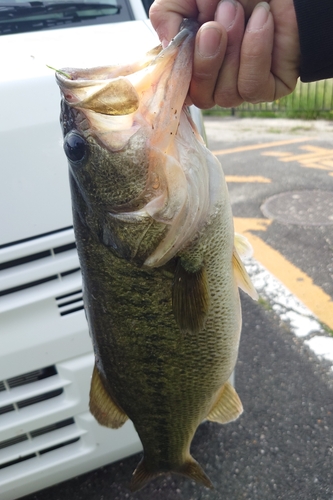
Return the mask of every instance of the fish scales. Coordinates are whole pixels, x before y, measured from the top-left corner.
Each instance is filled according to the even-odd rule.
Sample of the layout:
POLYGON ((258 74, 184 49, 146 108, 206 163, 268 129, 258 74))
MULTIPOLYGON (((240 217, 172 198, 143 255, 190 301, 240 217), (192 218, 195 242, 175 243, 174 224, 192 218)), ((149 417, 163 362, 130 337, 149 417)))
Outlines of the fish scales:
POLYGON ((146 451, 146 460, 151 461, 158 470, 169 470, 179 465, 173 456, 183 459, 184 443, 189 444, 197 427, 206 417, 213 403, 214 395, 221 386, 221 380, 227 380, 233 368, 236 356, 239 327, 239 316, 235 318, 233 303, 238 297, 225 300, 225 272, 222 259, 219 266, 207 266, 210 288, 218 290, 212 300, 212 308, 204 329, 199 332, 179 332, 172 309, 172 294, 173 272, 163 268, 148 272, 118 259, 104 247, 93 241, 88 243, 83 230, 78 239, 85 241, 83 251, 85 267, 83 271, 85 287, 85 303, 90 324, 94 324, 98 337, 95 342, 95 348, 105 380, 113 380, 109 391, 135 425, 146 451), (220 331, 228 331, 231 327, 238 333, 232 343, 229 336, 220 335, 220 331), (158 442, 161 449, 161 459, 156 446, 158 442), (152 408, 158 418, 152 419, 152 408), (99 297, 96 305, 93 297, 99 297), (152 458, 147 454, 152 450, 152 458), (93 280, 88 279, 90 275, 94 276, 93 280))
MULTIPOLYGON (((231 208, 221 166, 204 145, 187 111, 183 106, 190 80, 194 38, 198 26, 192 21, 186 21, 181 31, 165 50, 156 49, 147 54, 142 63, 136 63, 131 75, 128 65, 124 69, 70 70, 56 76, 63 95, 61 120, 64 134, 64 148, 69 160, 74 225, 83 278, 85 310, 93 342, 96 361, 90 393, 90 409, 101 425, 118 428, 128 419, 132 420, 143 444, 144 456, 132 478, 131 488, 136 491, 160 473, 173 472, 183 474, 211 488, 211 481, 190 454, 190 444, 197 428, 205 418, 223 423, 234 420, 242 411, 241 401, 228 381, 236 363, 241 326, 241 315, 238 285, 255 298, 255 293, 235 247, 231 208)), ((242 238, 240 248, 248 247, 242 238)))

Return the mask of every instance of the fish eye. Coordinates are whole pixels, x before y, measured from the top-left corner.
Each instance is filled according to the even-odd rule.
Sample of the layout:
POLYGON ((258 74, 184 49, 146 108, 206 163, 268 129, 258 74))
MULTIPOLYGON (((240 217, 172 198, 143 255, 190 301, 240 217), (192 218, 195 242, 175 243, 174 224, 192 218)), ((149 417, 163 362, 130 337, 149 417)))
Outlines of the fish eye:
POLYGON ((87 150, 87 143, 85 139, 76 132, 69 132, 65 137, 63 146, 66 155, 70 161, 74 162, 78 162, 83 160, 86 154, 87 150))

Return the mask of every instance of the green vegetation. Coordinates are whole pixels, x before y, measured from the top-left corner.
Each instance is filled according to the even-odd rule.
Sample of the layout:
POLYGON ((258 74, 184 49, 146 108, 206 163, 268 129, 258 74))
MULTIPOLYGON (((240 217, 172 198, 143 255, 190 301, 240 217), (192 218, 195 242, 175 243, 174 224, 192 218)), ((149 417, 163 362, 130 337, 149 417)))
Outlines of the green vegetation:
POLYGON ((299 81, 293 93, 280 99, 270 103, 262 103, 254 105, 248 103, 244 103, 237 108, 227 109, 216 106, 209 110, 204 111, 204 115, 217 116, 227 116, 234 115, 240 117, 269 117, 313 119, 324 119, 333 120, 333 79, 309 83, 303 83, 299 81))
POLYGON ((46 65, 48 68, 64 76, 69 79, 72 79, 72 77, 68 74, 61 70, 56 69, 49 65, 46 65))
POLYGON ((272 306, 270 302, 265 298, 264 298, 261 296, 259 296, 258 300, 258 304, 261 305, 264 309, 268 311, 272 310, 272 306))
POLYGON ((330 335, 333 336, 333 329, 332 329, 328 326, 325 324, 321 322, 321 325, 324 331, 330 335))

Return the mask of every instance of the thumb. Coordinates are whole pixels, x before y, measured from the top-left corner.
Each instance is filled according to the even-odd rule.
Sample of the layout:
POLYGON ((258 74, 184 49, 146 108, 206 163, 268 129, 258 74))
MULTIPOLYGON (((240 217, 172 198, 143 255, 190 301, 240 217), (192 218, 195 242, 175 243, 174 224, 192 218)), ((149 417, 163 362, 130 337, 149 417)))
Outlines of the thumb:
POLYGON ((197 18, 198 12, 196 0, 155 0, 150 9, 149 15, 152 25, 156 31, 163 46, 166 46, 170 41, 178 32, 181 23, 185 17, 197 18))

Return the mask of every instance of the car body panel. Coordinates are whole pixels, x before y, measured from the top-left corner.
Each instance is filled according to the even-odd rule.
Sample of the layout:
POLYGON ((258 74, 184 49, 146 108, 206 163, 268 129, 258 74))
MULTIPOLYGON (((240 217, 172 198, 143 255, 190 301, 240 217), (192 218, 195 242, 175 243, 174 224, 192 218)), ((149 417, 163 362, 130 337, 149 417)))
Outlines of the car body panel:
POLYGON ((67 160, 63 152, 61 132, 59 124, 60 96, 59 89, 55 83, 54 72, 46 66, 48 64, 55 68, 72 67, 87 67, 111 64, 123 64, 137 59, 159 41, 148 24, 143 21, 132 21, 124 23, 21 34, 0 38, 0 64, 3 69, 0 79, 0 105, 1 113, 0 126, 1 156, 0 211, 11 215, 1 226, 0 245, 56 230, 72 225, 67 170, 67 160))

